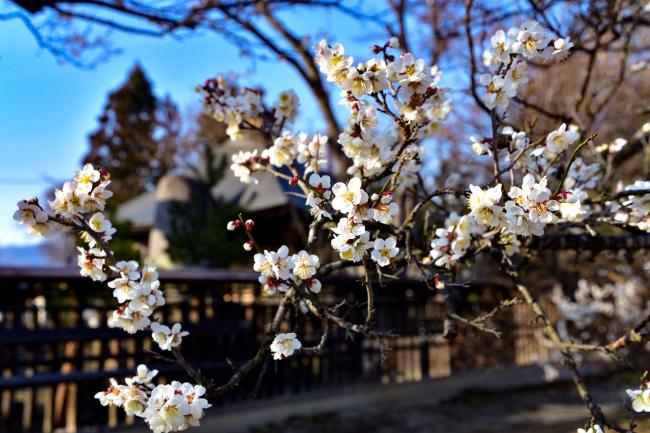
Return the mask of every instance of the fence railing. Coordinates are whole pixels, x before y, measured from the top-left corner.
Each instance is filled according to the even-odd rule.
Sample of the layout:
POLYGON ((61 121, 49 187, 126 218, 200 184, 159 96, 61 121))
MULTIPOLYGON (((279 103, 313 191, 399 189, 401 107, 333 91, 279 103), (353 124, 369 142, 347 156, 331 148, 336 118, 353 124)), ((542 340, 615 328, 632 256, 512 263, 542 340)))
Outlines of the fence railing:
MULTIPOLYGON (((106 386, 108 377, 129 377, 140 362, 158 369, 162 380, 183 379, 183 373, 173 364, 163 364, 146 351, 155 348, 148 333, 129 334, 108 327, 107 320, 115 305, 109 289, 79 276, 77 269, 0 269, 0 432, 41 432, 89 430, 96 426, 130 424, 133 420, 114 408, 103 408, 91 397, 106 386)), ((539 343, 540 329, 532 325, 534 317, 525 305, 518 305, 497 315, 492 324, 504 332, 500 339, 472 328, 462 327, 456 340, 451 344, 442 337, 444 306, 439 294, 430 292, 422 283, 411 280, 398 280, 376 285, 375 303, 377 329, 394 331, 395 336, 381 342, 348 335, 339 330, 333 330, 325 350, 317 355, 293 357, 282 362, 266 361, 265 374, 248 377, 237 391, 216 404, 232 404, 250 398, 266 398, 364 383, 383 383, 413 381, 449 375, 457 371, 499 365, 528 364, 547 357, 547 349, 539 343)), ((161 272, 160 279, 168 302, 160 311, 162 322, 181 322, 191 335, 183 343, 183 355, 217 383, 227 380, 234 366, 253 355, 278 301, 261 294, 255 273, 225 270, 161 272)), ((326 281, 319 296, 325 304, 344 299, 349 307, 349 320, 363 320, 363 290, 356 277, 338 277, 326 281)), ((480 309, 489 308, 508 296, 508 289, 498 284, 481 282, 455 292, 458 312, 469 317, 480 309), (481 299, 481 305, 474 304, 473 299, 481 299)), ((292 311, 285 325, 287 330, 298 327, 303 344, 311 345, 320 339, 318 326, 305 316, 292 311)))

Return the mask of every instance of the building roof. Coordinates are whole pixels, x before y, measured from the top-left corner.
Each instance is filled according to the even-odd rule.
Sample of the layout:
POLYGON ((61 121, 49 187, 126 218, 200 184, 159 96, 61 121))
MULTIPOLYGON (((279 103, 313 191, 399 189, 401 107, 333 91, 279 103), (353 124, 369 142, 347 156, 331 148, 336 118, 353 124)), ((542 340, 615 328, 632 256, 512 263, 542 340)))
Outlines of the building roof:
POLYGON ((155 221, 156 207, 156 191, 150 191, 139 195, 125 202, 118 206, 116 214, 117 219, 123 221, 130 221, 135 229, 152 227, 155 221))
MULTIPOLYGON (((305 206, 303 199, 286 194, 290 187, 286 181, 277 178, 269 173, 260 173, 255 176, 260 180, 257 184, 244 184, 237 178, 229 168, 232 155, 242 150, 260 149, 262 145, 258 140, 252 138, 246 141, 228 142, 215 146, 214 150, 216 162, 225 157, 228 163, 221 180, 212 188, 211 192, 213 197, 236 205, 244 211, 255 212, 278 207, 292 203, 301 208, 305 206)), ((180 176, 165 176, 159 182, 155 191, 147 192, 133 198, 118 206, 117 213, 117 219, 131 221, 135 229, 146 229, 154 226, 156 222, 157 204, 164 201, 177 200, 181 197, 188 197, 189 193, 181 190, 189 189, 192 178, 180 176), (178 184, 181 180, 188 188, 178 184)))

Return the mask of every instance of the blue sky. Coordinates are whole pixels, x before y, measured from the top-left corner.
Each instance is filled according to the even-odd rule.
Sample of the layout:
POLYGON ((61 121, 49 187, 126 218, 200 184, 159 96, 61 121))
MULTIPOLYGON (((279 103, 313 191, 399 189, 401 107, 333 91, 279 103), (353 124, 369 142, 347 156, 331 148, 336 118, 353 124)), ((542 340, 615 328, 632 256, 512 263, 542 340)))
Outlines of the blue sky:
MULTIPOLYGON (((153 82, 158 95, 169 94, 183 111, 198 106, 199 99, 193 87, 219 72, 243 73, 251 69, 251 60, 241 58, 237 49, 212 32, 179 40, 171 38, 162 39, 116 33, 111 38, 124 52, 91 70, 82 70, 70 65, 61 65, 47 52, 39 48, 32 36, 20 21, 0 22, 0 246, 38 242, 38 238, 29 235, 11 219, 17 200, 40 194, 55 181, 67 179, 79 166, 81 158, 87 147, 86 135, 94 129, 108 92, 119 85, 135 62, 140 62, 153 82)), ((287 65, 275 61, 257 62, 256 69, 247 79, 252 84, 262 83, 270 95, 290 87, 295 89, 301 97, 302 111, 300 123, 317 129, 320 125, 314 104, 301 81, 287 65)), ((333 20, 341 19, 323 11, 319 17, 323 29, 331 27, 333 20)), ((297 27, 305 26, 306 21, 297 13, 287 18, 297 27)), ((351 36, 337 31, 338 40, 351 43, 351 36)), ((341 29, 353 28, 342 24, 341 29)))

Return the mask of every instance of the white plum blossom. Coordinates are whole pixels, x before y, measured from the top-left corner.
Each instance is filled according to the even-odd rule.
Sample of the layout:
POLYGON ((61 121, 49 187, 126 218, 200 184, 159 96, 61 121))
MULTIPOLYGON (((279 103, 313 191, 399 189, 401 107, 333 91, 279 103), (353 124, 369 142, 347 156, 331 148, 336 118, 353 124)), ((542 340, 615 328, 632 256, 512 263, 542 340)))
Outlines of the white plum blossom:
POLYGON ((306 280, 305 281, 305 285, 308 290, 313 293, 316 294, 320 293, 321 289, 322 289, 322 285, 321 281, 315 278, 310 278, 306 280))
MULTIPOLYGON (((262 93, 259 89, 245 88, 239 89, 231 84, 226 80, 219 76, 214 79, 209 80, 201 87, 198 90, 204 94, 204 105, 207 113, 213 116, 218 121, 227 124, 226 133, 233 142, 243 138, 242 126, 246 121, 248 124, 260 126, 261 122, 260 115, 263 109, 262 98, 262 93)), ((284 107, 286 111, 290 111, 286 105, 284 107)))
POLYGON ((353 243, 355 239, 362 235, 366 232, 363 224, 356 223, 354 219, 341 218, 338 222, 336 227, 332 229, 336 236, 331 240, 331 244, 334 249, 340 251, 347 249, 353 243))
POLYGON ((560 153, 578 140, 579 136, 578 132, 568 129, 567 131, 567 125, 563 123, 557 130, 551 132, 547 137, 545 143, 545 147, 543 147, 533 150, 532 154, 537 156, 543 153, 547 155, 547 157, 552 157, 560 153))
POLYGON ((287 358, 291 356, 298 350, 302 347, 301 343, 297 338, 295 333, 282 333, 276 335, 273 341, 270 346, 270 349, 273 355, 273 359, 278 360, 282 360, 287 358))
POLYGON ((578 189, 573 190, 568 190, 560 193, 565 197, 562 201, 559 201, 559 209, 562 219, 569 221, 582 221, 589 212, 587 208, 582 204, 588 197, 587 193, 578 189))
POLYGON ((136 298, 138 295, 140 289, 138 285, 127 277, 121 277, 113 280, 107 283, 108 287, 113 289, 113 295, 119 303, 123 303, 136 298))
POLYGON ((182 338, 190 334, 186 331, 181 331, 181 325, 178 323, 174 324, 171 329, 167 326, 153 321, 150 326, 152 333, 152 339, 157 343, 161 350, 172 350, 172 348, 178 347, 182 342, 182 338))
POLYGON ((507 108, 511 99, 516 95, 516 88, 515 83, 508 79, 498 75, 484 74, 480 76, 480 82, 486 89, 487 95, 486 93, 485 105, 489 108, 507 108))
POLYGON ((577 433, 604 433, 604 432, 600 425, 596 424, 594 424, 594 425, 586 430, 582 428, 578 428, 577 431, 577 433))
POLYGON ((524 61, 515 61, 511 66, 506 75, 506 78, 515 88, 520 85, 528 82, 528 77, 526 73, 528 68, 528 64, 524 61))
POLYGON ((385 239, 378 238, 374 241, 373 245, 373 249, 371 253, 372 260, 376 262, 379 266, 383 267, 389 265, 391 261, 399 252, 399 248, 396 247, 397 241, 393 235, 389 237, 385 239))
POLYGON ((575 46, 568 36, 567 38, 562 38, 556 39, 553 43, 554 50, 553 53, 553 58, 558 62, 564 61, 569 55, 569 51, 575 46))
POLYGON ((87 250, 81 247, 78 247, 79 255, 77 260, 81 275, 89 277, 95 281, 106 281, 107 275, 104 270, 106 254, 102 249, 94 248, 87 250))
POLYGON ((470 209, 470 214, 485 225, 492 227, 498 226, 503 221, 503 208, 498 205, 502 195, 502 185, 498 184, 497 186, 484 190, 477 186, 473 185, 469 185, 470 193, 468 201, 470 209))
POLYGON ((337 44, 332 47, 327 44, 327 41, 321 40, 315 47, 315 62, 319 67, 321 72, 327 75, 327 81, 336 83, 338 85, 342 85, 343 82, 347 77, 348 68, 352 65, 353 60, 352 57, 344 55, 344 49, 341 44, 337 44))
POLYGON ((625 390, 631 400, 633 410, 637 412, 650 412, 650 389, 631 389, 625 390))
POLYGON ((93 184, 99 181, 101 177, 101 173, 91 164, 85 164, 83 168, 75 174, 74 179, 77 184, 76 189, 77 194, 89 194, 93 188, 93 184))
POLYGON ((289 90, 280 93, 277 100, 273 106, 276 123, 280 124, 293 121, 296 117, 298 112, 299 101, 296 94, 293 90, 289 90))
POLYGON ((341 182, 334 184, 332 190, 335 196, 331 204, 334 209, 344 213, 349 213, 353 211, 356 206, 364 204, 368 201, 368 195, 361 187, 361 179, 357 177, 353 177, 348 181, 347 185, 341 182))
POLYGON ((271 164, 276 167, 289 166, 293 163, 297 155, 297 148, 296 141, 299 140, 303 141, 306 140, 306 135, 295 137, 289 132, 285 131, 282 135, 274 140, 274 144, 269 148, 264 150, 262 153, 262 158, 268 159, 271 164))
POLYGON ((283 280, 289 280, 293 266, 292 258, 288 255, 289 251, 287 245, 282 245, 276 252, 264 250, 264 252, 255 254, 254 259, 254 264, 253 268, 256 272, 260 272, 264 277, 274 277, 283 280))
POLYGON ((118 261, 115 265, 111 266, 111 269, 119 273, 124 277, 130 280, 134 281, 140 278, 139 266, 137 262, 133 260, 127 261, 118 261))
POLYGON ((152 379, 158 374, 158 370, 150 370, 145 364, 139 364, 136 369, 136 375, 130 379, 135 383, 146 385, 151 383, 152 379))
POLYGON ((315 134, 311 140, 298 140, 296 152, 297 152, 296 161, 305 166, 305 174, 312 173, 316 173, 327 167, 326 151, 327 149, 328 139, 327 135, 321 134, 315 134))
POLYGON ((519 53, 528 59, 532 59, 540 55, 543 50, 549 45, 550 41, 547 31, 536 22, 532 20, 522 25, 516 37, 516 39, 512 44, 512 48, 513 52, 519 53))
POLYGON ((621 192, 635 192, 635 194, 628 195, 622 206, 612 203, 607 203, 609 207, 615 214, 615 220, 638 227, 642 231, 650 232, 650 194, 645 192, 650 191, 650 181, 635 181, 633 184, 625 186, 621 192))
POLYGON ((36 200, 29 201, 23 200, 17 203, 18 209, 13 216, 14 220, 21 224, 26 225, 29 233, 44 236, 48 234, 53 229, 53 224, 49 219, 49 215, 38 205, 36 200))
POLYGON ((147 403, 148 395, 141 387, 139 383, 134 382, 132 378, 127 378, 125 381, 125 385, 122 386, 121 392, 123 400, 122 406, 127 416, 142 416, 147 403))
POLYGON ((262 285, 262 287, 267 294, 271 296, 276 294, 278 292, 285 292, 289 289, 289 285, 284 281, 277 278, 273 276, 269 276, 259 275, 258 280, 262 285))
POLYGON ((256 184, 260 181, 254 174, 259 171, 264 169, 265 163, 264 159, 258 155, 257 149, 249 152, 245 151, 241 151, 231 156, 232 162, 230 167, 236 177, 239 178, 242 183, 250 184, 251 183, 256 184))
MULTIPOLYGON (((541 138, 501 125, 522 120, 507 111, 511 101, 528 81, 528 70, 550 60, 564 61, 574 45, 570 38, 553 36, 535 21, 494 33, 483 56, 486 72, 480 76, 482 107, 491 112, 492 135, 470 139, 473 152, 494 157, 495 174, 461 169, 442 180, 428 175, 438 168, 424 152, 428 138, 440 131, 451 110, 447 89, 440 87, 440 70, 410 53, 392 51, 400 46, 398 37, 372 48, 377 57, 356 63, 340 44, 331 46, 323 39, 314 48, 314 62, 329 81, 338 87, 341 107, 348 110, 347 121, 332 144, 324 133, 311 135, 291 130, 290 124, 298 117, 299 100, 294 90, 283 91, 271 105, 264 105, 263 90, 236 86, 219 76, 201 86, 206 113, 224 124, 231 142, 263 132, 270 140, 262 148, 233 154, 229 169, 242 183, 258 183, 259 172, 285 180, 305 202, 313 219, 307 245, 293 255, 286 245, 254 254, 252 264, 265 295, 279 295, 271 303, 291 306, 299 312, 340 323, 317 312, 336 314, 337 307, 328 309, 316 303, 323 288, 321 262, 333 254, 320 251, 325 238, 312 239, 325 233, 332 249, 351 271, 371 266, 381 275, 381 267, 402 265, 398 240, 409 247, 403 260, 414 258, 423 279, 442 289, 450 278, 465 279, 474 258, 498 251, 504 265, 520 265, 519 258, 528 257, 532 236, 542 236, 550 224, 557 224, 553 232, 591 233, 607 224, 607 230, 650 230, 650 181, 639 180, 611 188, 604 184, 610 174, 609 161, 628 144, 623 138, 584 150, 583 155, 568 162, 560 159, 586 132, 565 123, 541 138), (346 166, 336 166, 335 176, 348 175, 347 181, 334 183, 327 174, 328 144, 350 160, 346 166), (463 200, 466 184, 463 175, 475 182, 486 178, 485 186, 470 185, 466 204, 463 200), (418 208, 398 222, 400 204, 407 207, 417 203, 418 208), (552 194, 548 178, 558 192, 552 194), (504 184, 510 188, 504 199, 504 184)), ((145 330, 162 351, 176 352, 188 334, 179 323, 168 326, 158 322, 167 315, 157 309, 166 304, 156 266, 115 259, 107 244, 116 231, 103 212, 111 195, 109 174, 88 163, 72 179, 54 190, 54 198, 44 207, 35 199, 20 202, 13 218, 33 233, 44 235, 56 229, 79 233, 85 247, 78 247, 79 274, 106 283, 117 303, 108 323, 131 334, 145 330)), ((203 385, 187 383, 154 384, 158 371, 139 364, 135 375, 119 383, 111 378, 109 388, 95 395, 101 405, 121 407, 128 416, 142 417, 155 433, 177 432, 198 425, 209 405, 203 385)), ((584 328, 599 314, 631 326, 650 309, 640 301, 641 278, 626 278, 603 286, 580 279, 571 291, 556 287, 550 295, 560 318, 557 332, 568 335, 575 327, 583 331, 580 338, 589 338, 584 328)), ((301 352, 302 345, 295 332, 279 333, 287 323, 283 317, 266 330, 275 336, 266 353, 280 361, 301 352)), ((258 246, 252 231, 253 221, 240 216, 226 225, 233 235, 247 235, 243 248, 249 251, 258 246)), ((641 388, 627 391, 635 412, 650 412, 650 391, 644 381, 641 388)), ((589 429, 578 429, 578 433, 604 433, 593 421, 589 429)), ((458 131, 441 131, 445 141, 458 131)), ((610 277, 597 272, 596 278, 610 277)))
POLYGON ((301 280, 305 280, 309 279, 314 276, 320 264, 320 260, 318 256, 307 252, 303 250, 292 256, 291 260, 293 264, 293 273, 297 278, 301 280))
POLYGON ((310 213, 315 219, 326 218, 331 218, 331 214, 326 209, 326 202, 331 198, 330 183, 330 177, 326 175, 321 176, 314 172, 309 178, 308 184, 309 182, 310 191, 305 202, 310 208, 310 213))
POLYGON ((203 396, 206 390, 203 386, 174 381, 170 384, 156 386, 151 392, 151 396, 147 402, 147 406, 142 415, 149 426, 156 433, 164 433, 184 430, 192 426, 198 426, 204 411, 211 406, 203 396))
POLYGON ((448 267, 453 265, 464 256, 471 243, 471 236, 482 231, 481 227, 477 223, 475 218, 470 215, 465 215, 459 218, 458 214, 452 214, 445 220, 445 227, 436 229, 434 238, 431 243, 430 256, 434 262, 435 266, 442 267, 448 267))
POLYGON ((486 66, 495 65, 502 63, 506 65, 510 63, 511 48, 513 40, 503 29, 498 29, 490 39, 491 47, 484 55, 486 66))
POLYGON ((485 139, 478 139, 473 136, 468 137, 472 143, 471 148, 474 153, 478 155, 491 155, 491 149, 492 145, 490 141, 485 139))
POLYGON ((98 212, 91 217, 88 222, 89 227, 100 235, 104 241, 109 241, 112 237, 112 236, 116 231, 116 229, 112 227, 111 223, 103 214, 98 212))
POLYGON ((356 262, 361 261, 366 254, 366 251, 372 246, 370 243, 370 234, 367 232, 363 232, 358 238, 350 240, 338 248, 334 248, 339 251, 339 255, 341 259, 356 262))
POLYGON ((350 91, 354 95, 358 97, 373 92, 373 88, 369 73, 364 71, 365 67, 362 63, 355 67, 349 69, 345 78, 341 84, 341 89, 350 91))
POLYGON ((560 207, 558 202, 551 198, 551 192, 546 186, 547 180, 544 176, 538 184, 532 174, 527 174, 523 179, 521 188, 514 186, 510 189, 508 195, 512 200, 507 202, 505 206, 507 224, 508 230, 517 235, 530 236, 531 234, 539 236, 544 234, 544 225, 557 221, 557 216, 552 212, 559 211, 560 207))
POLYGON ((124 398, 121 387, 115 379, 111 378, 109 382, 110 382, 110 386, 106 390, 98 392, 94 396, 94 398, 98 399, 102 406, 114 406, 121 407, 124 401, 124 398))
POLYGON ((577 157, 571 167, 563 186, 569 189, 581 189, 588 190, 596 188, 603 176, 603 168, 601 164, 597 163, 593 163, 589 164, 579 157, 577 157))
POLYGON ((385 224, 391 224, 392 220, 399 212, 399 207, 396 202, 392 202, 392 193, 389 191, 385 191, 381 196, 374 200, 375 203, 369 211, 370 217, 376 221, 385 224))
POLYGON ((145 329, 149 326, 151 322, 149 318, 151 311, 150 309, 145 309, 141 310, 128 305, 120 307, 113 311, 112 315, 109 321, 109 327, 118 327, 130 334, 132 334, 145 329))

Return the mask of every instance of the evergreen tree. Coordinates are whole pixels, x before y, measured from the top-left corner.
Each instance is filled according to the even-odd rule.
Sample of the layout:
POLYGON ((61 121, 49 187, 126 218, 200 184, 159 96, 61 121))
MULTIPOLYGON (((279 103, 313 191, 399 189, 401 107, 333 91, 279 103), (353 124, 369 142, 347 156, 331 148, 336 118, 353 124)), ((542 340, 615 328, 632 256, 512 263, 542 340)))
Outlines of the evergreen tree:
POLYGON ((152 84, 139 64, 136 64, 130 72, 126 81, 121 87, 110 93, 102 114, 98 117, 99 127, 89 135, 90 148, 88 153, 84 158, 84 162, 104 167, 112 174, 112 189, 115 195, 113 203, 118 204, 154 187, 159 178, 173 169, 177 152, 179 152, 180 118, 176 107, 168 97, 160 101, 153 92, 152 84))

